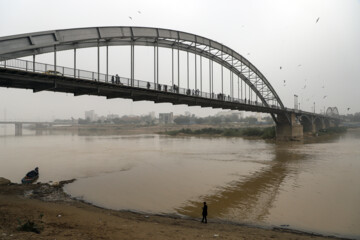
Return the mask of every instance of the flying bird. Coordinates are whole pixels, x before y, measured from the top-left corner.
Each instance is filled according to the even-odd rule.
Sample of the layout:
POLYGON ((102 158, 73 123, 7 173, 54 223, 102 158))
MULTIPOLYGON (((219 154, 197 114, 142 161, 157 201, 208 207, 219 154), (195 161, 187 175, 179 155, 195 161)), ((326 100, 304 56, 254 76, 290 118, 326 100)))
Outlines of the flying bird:
POLYGON ((141 14, 141 11, 136 11, 140 14, 141 14))
POLYGON ((351 110, 349 109, 351 108, 347 108, 347 111, 351 110))
POLYGON ((283 80, 285 84, 286 81, 287 80, 283 80))
POLYGON ((324 88, 324 86, 321 87, 324 88))
POLYGON ((303 65, 299 64, 298 67, 302 66, 303 65))
POLYGON ((325 99, 327 96, 326 95, 322 98, 325 99))
POLYGON ((320 17, 318 17, 316 21, 316 23, 319 21, 320 17))
POLYGON ((132 17, 130 15, 129 18, 130 19, 132 20, 132 17))
POLYGON ((304 85, 303 89, 307 88, 306 87, 306 85, 304 85))
POLYGON ((280 71, 282 68, 282 66, 280 66, 280 71))

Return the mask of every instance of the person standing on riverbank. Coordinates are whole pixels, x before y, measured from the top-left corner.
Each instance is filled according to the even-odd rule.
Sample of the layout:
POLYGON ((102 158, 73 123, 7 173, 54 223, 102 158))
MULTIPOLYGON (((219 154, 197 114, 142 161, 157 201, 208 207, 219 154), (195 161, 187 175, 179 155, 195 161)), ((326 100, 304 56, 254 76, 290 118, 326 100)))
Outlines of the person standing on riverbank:
POLYGON ((201 222, 207 223, 207 210, 208 208, 205 201, 204 204, 204 205, 202 209, 202 215, 203 217, 201 222))

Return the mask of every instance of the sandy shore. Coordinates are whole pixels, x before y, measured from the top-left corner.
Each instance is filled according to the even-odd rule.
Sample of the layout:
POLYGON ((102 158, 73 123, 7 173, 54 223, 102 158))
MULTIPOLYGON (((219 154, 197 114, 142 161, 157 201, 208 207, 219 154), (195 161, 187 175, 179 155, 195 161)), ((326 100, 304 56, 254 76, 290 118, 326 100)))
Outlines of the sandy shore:
POLYGON ((148 215, 123 211, 115 211, 100 208, 72 199, 62 191, 62 186, 68 182, 65 181, 56 186, 45 184, 22 185, 16 184, 0 184, 0 239, 84 239, 155 239, 159 240, 168 239, 237 239, 333 239, 333 238, 298 232, 287 229, 265 229, 248 226, 214 222, 210 219, 208 224, 202 224, 199 219, 182 219, 178 217, 148 215), (18 226, 25 226, 24 223, 34 223, 33 229, 38 229, 40 233, 21 231, 18 226))

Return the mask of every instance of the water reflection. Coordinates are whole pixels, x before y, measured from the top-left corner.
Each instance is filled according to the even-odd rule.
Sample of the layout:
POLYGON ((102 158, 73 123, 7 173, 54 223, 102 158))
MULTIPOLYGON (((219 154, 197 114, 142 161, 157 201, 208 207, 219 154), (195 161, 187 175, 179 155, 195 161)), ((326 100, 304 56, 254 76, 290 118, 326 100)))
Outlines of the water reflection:
POLYGON ((0 175, 18 183, 24 173, 35 166, 39 166, 43 170, 39 180, 43 182, 77 178, 76 182, 66 186, 66 190, 74 196, 104 207, 158 213, 177 213, 198 218, 201 217, 201 208, 204 200, 209 204, 209 218, 260 224, 288 224, 310 231, 333 231, 337 233, 360 236, 360 216, 359 212, 360 192, 357 185, 360 181, 360 129, 346 134, 312 139, 299 143, 276 143, 259 140, 247 140, 240 138, 199 138, 191 137, 175 138, 156 135, 87 135, 79 136, 77 132, 63 133, 58 131, 50 132, 37 136, 33 133, 22 137, 6 136, 0 142, 0 175))
POLYGON ((227 186, 222 188, 214 194, 204 196, 198 201, 190 201, 184 206, 177 209, 178 213, 194 217, 198 217, 203 201, 206 201, 210 207, 210 213, 209 217, 232 220, 239 220, 251 222, 262 222, 269 213, 269 210, 272 206, 282 184, 287 177, 293 177, 300 170, 293 167, 292 163, 300 160, 304 160, 306 156, 290 149, 296 148, 296 144, 274 144, 273 160, 260 170, 249 176, 233 182, 227 186))

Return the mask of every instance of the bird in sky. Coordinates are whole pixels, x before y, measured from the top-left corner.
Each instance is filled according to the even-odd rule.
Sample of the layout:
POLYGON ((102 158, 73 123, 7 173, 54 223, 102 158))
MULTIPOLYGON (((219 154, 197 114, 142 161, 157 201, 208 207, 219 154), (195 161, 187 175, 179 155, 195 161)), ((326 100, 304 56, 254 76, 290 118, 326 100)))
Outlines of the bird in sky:
POLYGON ((316 23, 319 21, 320 17, 318 17, 316 21, 316 23))
POLYGON ((298 67, 302 66, 303 65, 299 64, 298 67))
POLYGON ((306 87, 306 85, 304 85, 303 89, 307 88, 306 87))
POLYGON ((349 109, 351 108, 347 108, 347 111, 351 110, 349 109))
POLYGON ((130 15, 129 18, 130 19, 132 20, 132 17, 130 15))
POLYGON ((325 99, 327 96, 326 95, 322 98, 325 99))
POLYGON ((140 14, 141 14, 141 11, 136 11, 140 14))
POLYGON ((324 88, 324 86, 321 87, 324 88))
POLYGON ((280 71, 282 68, 282 66, 280 66, 280 71))
POLYGON ((250 55, 250 53, 247 53, 247 55, 250 55))
POLYGON ((284 81, 285 84, 286 82, 286 80, 282 80, 284 81))

